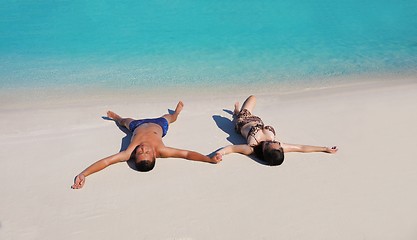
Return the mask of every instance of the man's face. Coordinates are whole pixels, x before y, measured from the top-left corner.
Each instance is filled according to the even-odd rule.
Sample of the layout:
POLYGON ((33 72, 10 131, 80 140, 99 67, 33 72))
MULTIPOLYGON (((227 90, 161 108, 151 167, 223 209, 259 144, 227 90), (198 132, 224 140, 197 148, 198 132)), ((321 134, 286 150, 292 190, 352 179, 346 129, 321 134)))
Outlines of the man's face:
POLYGON ((140 144, 136 150, 136 156, 138 160, 149 160, 154 159, 154 153, 153 148, 146 144, 140 144))

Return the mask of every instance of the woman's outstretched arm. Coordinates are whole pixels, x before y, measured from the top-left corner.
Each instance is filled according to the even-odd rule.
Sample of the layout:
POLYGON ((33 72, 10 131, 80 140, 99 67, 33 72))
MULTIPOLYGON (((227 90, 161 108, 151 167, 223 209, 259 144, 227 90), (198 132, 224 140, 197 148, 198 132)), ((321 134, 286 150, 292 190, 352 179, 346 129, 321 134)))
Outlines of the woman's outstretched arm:
POLYGON ((232 153, 239 153, 245 155, 249 155, 253 153, 253 148, 246 144, 242 144, 240 145, 229 145, 222 148, 216 151, 216 153, 220 153, 222 156, 225 155, 232 153))
POLYGON ((284 152, 299 152, 303 153, 320 152, 328 153, 333 154, 337 152, 338 150, 337 146, 329 147, 315 146, 305 145, 293 144, 281 143, 281 147, 283 148, 284 152))

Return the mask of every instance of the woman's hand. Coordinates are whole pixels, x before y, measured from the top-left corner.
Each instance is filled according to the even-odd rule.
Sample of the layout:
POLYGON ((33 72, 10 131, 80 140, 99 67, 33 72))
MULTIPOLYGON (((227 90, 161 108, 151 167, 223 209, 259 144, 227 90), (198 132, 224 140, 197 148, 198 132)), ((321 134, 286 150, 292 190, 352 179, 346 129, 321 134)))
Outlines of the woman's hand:
POLYGON ((338 150, 337 146, 334 146, 330 148, 326 147, 326 151, 324 152, 328 153, 333 154, 337 152, 338 150))
POLYGON ((222 162, 222 154, 220 152, 216 152, 216 154, 211 158, 210 158, 212 163, 216 164, 220 162, 221 160, 222 162))

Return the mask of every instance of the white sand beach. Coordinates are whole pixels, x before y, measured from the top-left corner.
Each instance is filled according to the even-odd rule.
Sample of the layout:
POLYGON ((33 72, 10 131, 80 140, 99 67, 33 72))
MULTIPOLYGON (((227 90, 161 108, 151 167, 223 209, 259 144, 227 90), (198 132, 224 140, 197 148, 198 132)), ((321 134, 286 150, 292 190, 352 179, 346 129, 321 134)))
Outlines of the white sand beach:
MULTIPOLYGON (((289 92, 265 92, 254 89, 227 93, 213 91, 209 93, 189 92, 151 97, 142 94, 125 96, 108 93, 92 94, 88 97, 66 95, 58 98, 43 98, 37 102, 7 100, 0 104, 0 240, 25 239, 112 239, 295 239, 300 240, 347 239, 409 240, 417 238, 417 161, 415 156, 417 129, 417 77, 409 81, 390 81, 289 92), (254 114, 261 116, 265 123, 274 126, 279 140, 289 143, 339 147, 339 152, 334 155, 319 153, 308 154, 288 153, 282 166, 274 167, 265 166, 248 157, 236 154, 224 156, 223 161, 216 165, 177 159, 158 159, 154 170, 148 173, 137 172, 125 163, 116 164, 87 178, 84 188, 76 190, 70 188, 76 175, 97 160, 118 152, 129 140, 113 121, 102 119, 108 109, 128 118, 157 117, 174 108, 179 99, 186 105, 177 122, 171 125, 164 142, 169 146, 194 150, 206 154, 239 139, 233 130, 227 110, 231 110, 235 101, 243 102, 249 94, 255 94, 258 99, 254 114)), ((23 95, 14 98, 24 99, 23 95)))

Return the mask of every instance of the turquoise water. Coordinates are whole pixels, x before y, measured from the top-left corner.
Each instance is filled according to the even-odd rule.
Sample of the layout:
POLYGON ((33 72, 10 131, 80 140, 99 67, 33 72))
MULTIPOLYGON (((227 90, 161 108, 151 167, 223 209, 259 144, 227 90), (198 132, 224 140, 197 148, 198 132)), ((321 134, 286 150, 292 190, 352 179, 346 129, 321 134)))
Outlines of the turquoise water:
POLYGON ((274 83, 297 81, 314 81, 318 79, 362 74, 416 72, 417 66, 417 0, 315 0, 290 0, 224 1, 158 0, 112 1, 108 0, 72 1, 32 1, 2 1, 0 8, 0 89, 27 87, 36 88, 79 86, 92 86, 117 88, 148 87, 230 84, 253 82, 274 83))

